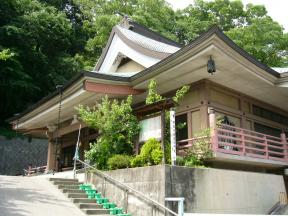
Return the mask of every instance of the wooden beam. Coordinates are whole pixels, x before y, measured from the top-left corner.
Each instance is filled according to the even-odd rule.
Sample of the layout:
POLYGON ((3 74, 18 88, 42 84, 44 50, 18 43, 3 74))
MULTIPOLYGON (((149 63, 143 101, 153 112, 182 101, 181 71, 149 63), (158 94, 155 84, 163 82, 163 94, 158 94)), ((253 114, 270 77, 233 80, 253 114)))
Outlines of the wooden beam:
POLYGON ((130 86, 120 85, 109 84, 97 83, 89 81, 86 80, 84 83, 84 89, 87 91, 98 93, 108 94, 125 95, 136 95, 145 92, 145 90, 139 89, 132 89, 134 88, 130 86))
POLYGON ((163 110, 168 110, 171 108, 176 106, 177 105, 171 98, 167 98, 160 101, 156 102, 152 104, 144 105, 137 107, 133 109, 134 113, 138 116, 144 116, 150 114, 157 113, 155 112, 160 112, 163 110))

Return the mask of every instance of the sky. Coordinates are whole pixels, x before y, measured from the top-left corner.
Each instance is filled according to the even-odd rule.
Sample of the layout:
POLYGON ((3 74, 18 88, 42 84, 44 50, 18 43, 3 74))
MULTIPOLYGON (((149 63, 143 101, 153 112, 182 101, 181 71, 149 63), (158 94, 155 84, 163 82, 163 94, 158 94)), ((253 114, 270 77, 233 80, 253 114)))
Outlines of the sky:
MULTIPOLYGON (((245 5, 249 3, 255 4, 258 5, 265 5, 269 15, 276 21, 285 28, 285 32, 288 32, 288 0, 242 0, 243 4, 245 5)), ((189 5, 189 4, 193 3, 193 0, 165 0, 170 3, 174 9, 182 9, 189 5)))

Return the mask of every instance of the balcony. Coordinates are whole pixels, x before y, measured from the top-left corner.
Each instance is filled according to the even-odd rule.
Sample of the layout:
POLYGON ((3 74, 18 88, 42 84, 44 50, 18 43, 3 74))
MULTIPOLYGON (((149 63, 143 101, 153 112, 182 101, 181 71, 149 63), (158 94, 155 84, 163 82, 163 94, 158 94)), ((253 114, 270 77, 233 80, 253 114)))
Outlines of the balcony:
POLYGON ((201 139, 209 139, 211 144, 211 148, 214 154, 212 160, 217 161, 237 163, 247 164, 262 165, 272 167, 282 167, 288 165, 288 141, 283 132, 280 137, 276 137, 237 127, 222 124, 212 130, 210 137, 200 137, 184 140, 178 142, 177 151, 179 155, 183 155, 186 149, 189 149, 193 144, 201 139))

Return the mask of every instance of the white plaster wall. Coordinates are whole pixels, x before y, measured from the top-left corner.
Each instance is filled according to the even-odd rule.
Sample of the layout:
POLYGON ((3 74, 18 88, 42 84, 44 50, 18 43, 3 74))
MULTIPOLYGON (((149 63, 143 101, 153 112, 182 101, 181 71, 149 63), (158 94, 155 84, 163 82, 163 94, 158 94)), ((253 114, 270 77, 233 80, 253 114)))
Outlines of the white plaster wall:
POLYGON ((127 63, 119 67, 118 67, 116 72, 125 72, 123 73, 132 72, 139 72, 145 69, 143 66, 134 61, 131 61, 127 63))

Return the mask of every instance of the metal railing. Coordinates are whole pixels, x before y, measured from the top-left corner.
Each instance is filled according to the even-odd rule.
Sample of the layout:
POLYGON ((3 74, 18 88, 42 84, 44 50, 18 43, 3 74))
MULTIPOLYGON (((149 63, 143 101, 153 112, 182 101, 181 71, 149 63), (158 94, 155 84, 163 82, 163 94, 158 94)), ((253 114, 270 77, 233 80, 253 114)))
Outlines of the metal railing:
MULTIPOLYGON (((168 212, 173 215, 176 216, 183 216, 176 213, 160 203, 150 198, 141 192, 136 190, 133 188, 117 180, 103 172, 88 164, 81 160, 76 158, 76 160, 85 166, 84 170, 86 170, 85 173, 85 181, 86 183, 87 175, 87 168, 91 169, 96 172, 99 176, 105 180, 107 179, 115 185, 119 185, 124 188, 124 189, 127 193, 131 193, 132 192, 136 194, 141 198, 153 204, 153 206, 156 206, 161 209, 165 211, 163 212, 168 212)), ((74 177, 76 177, 76 169, 74 169, 74 177)))

